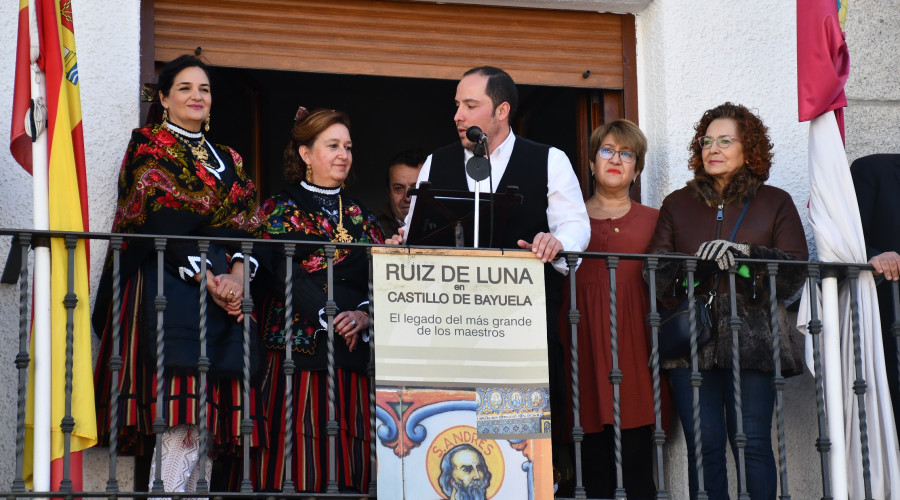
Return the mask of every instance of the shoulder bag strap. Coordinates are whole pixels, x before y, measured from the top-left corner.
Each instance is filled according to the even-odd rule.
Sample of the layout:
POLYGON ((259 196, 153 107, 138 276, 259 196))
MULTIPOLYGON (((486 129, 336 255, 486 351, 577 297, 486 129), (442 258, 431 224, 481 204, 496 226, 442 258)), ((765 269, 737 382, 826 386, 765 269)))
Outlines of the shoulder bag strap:
MULTIPOLYGON (((729 238, 728 241, 732 242, 736 236, 739 227, 743 219, 747 212, 752 201, 752 196, 745 204, 738 218, 729 238)), ((716 275, 711 291, 716 291, 718 288, 722 274, 720 270, 716 275)))

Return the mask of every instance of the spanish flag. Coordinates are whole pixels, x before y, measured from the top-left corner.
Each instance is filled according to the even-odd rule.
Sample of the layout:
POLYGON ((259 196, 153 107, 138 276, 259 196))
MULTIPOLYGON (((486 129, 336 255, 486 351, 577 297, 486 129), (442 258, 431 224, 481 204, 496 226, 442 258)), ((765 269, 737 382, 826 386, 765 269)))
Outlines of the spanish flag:
MULTIPOLYGON (((71 0, 31 0, 35 3, 40 46, 38 66, 45 72, 49 169, 49 222, 51 230, 88 231, 87 184, 86 180, 78 72, 71 5, 71 0)), ((51 372, 51 460, 63 457, 63 435, 60 425, 65 413, 67 311, 64 302, 68 289, 68 275, 72 272, 77 303, 74 309, 74 325, 72 401, 71 411, 75 424, 71 439, 71 451, 76 452, 96 445, 97 437, 92 374, 88 260, 88 248, 80 239, 75 250, 74 269, 70 270, 67 251, 63 239, 53 238, 51 242, 51 372)), ((25 115, 30 106, 30 49, 28 0, 20 0, 18 42, 10 152, 27 171, 32 172, 31 157, 31 141, 25 132, 25 115)), ((34 405, 33 363, 29 371, 28 404, 26 412, 25 481, 31 483, 34 405)), ((73 488, 77 491, 81 488, 79 478, 73 478, 73 488)))

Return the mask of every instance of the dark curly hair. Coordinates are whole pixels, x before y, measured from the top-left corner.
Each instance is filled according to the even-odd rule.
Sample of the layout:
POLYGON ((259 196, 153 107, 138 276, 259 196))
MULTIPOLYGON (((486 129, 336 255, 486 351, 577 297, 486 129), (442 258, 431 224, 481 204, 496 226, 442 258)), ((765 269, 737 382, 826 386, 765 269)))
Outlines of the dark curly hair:
POLYGON ((299 146, 306 146, 310 149, 318 136, 332 125, 341 124, 350 129, 350 119, 345 113, 333 110, 319 109, 309 115, 303 107, 302 112, 298 111, 291 133, 291 138, 284 152, 284 177, 286 182, 296 185, 305 179, 306 165, 300 156, 299 151, 299 146))
POLYGON ((717 119, 729 118, 737 123, 739 137, 741 141, 746 166, 751 175, 763 181, 768 180, 772 162, 773 154, 772 150, 773 146, 768 135, 768 129, 757 115, 743 105, 727 102, 705 112, 700 120, 695 126, 695 134, 689 146, 691 157, 689 161, 689 167, 694 173, 695 177, 703 177, 712 183, 712 177, 704 171, 702 156, 702 149, 697 140, 705 135, 710 123, 717 119))

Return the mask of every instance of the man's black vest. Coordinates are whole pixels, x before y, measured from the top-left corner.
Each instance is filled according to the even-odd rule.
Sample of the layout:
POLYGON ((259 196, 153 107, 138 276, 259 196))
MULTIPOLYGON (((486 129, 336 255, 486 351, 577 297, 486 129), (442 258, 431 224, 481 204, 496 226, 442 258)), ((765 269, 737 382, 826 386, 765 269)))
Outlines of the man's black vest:
MULTIPOLYGON (((497 193, 505 192, 507 186, 518 186, 519 193, 523 195, 523 205, 514 205, 506 222, 495 221, 495 225, 504 224, 501 242, 494 242, 493 247, 508 248, 518 248, 517 242, 520 238, 531 243, 538 232, 549 232, 546 212, 548 207, 548 157, 549 147, 517 136, 508 165, 498 185, 497 193)), ((544 265, 549 376, 552 414, 556 416, 564 415, 566 390, 563 365, 562 346, 560 341, 558 317, 561 306, 560 290, 562 285, 562 275, 548 263, 544 265)), ((429 180, 435 189, 446 189, 468 191, 464 162, 464 148, 457 142, 433 152, 429 180)), ((489 223, 489 214, 482 213, 481 222, 483 247, 488 247, 484 229, 489 223)))
MULTIPOLYGON (((497 193, 505 193, 507 186, 518 186, 518 191, 523 197, 523 203, 514 205, 505 221, 495 219, 495 234, 501 235, 500 241, 494 241, 492 246, 499 248, 518 248, 517 242, 520 238, 530 243, 538 232, 549 232, 546 212, 548 207, 548 158, 549 146, 537 143, 517 136, 508 165, 498 185, 497 193)), ((439 149, 433 153, 429 178, 433 188, 468 191, 467 177, 465 171, 464 149, 459 141, 439 149)), ((481 247, 487 247, 490 215, 484 210, 481 215, 481 247)))

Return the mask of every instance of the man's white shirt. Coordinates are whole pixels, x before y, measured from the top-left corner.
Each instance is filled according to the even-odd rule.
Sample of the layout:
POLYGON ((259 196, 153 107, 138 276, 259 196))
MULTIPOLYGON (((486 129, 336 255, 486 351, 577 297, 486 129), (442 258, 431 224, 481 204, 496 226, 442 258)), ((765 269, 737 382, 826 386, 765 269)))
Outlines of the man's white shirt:
MULTIPOLYGON (((565 251, 585 251, 590 239, 590 225, 580 187, 571 164, 565 153, 554 147, 550 147, 547 160, 548 170, 547 195, 548 199, 547 218, 549 230, 562 244, 565 251)), ((475 192, 477 184, 479 192, 487 193, 496 191, 506 169, 515 144, 515 136, 511 130, 508 136, 490 155, 492 174, 490 178, 477 183, 466 173, 466 177, 469 191, 475 192), (491 180, 493 185, 488 185, 491 180)), ((419 171, 417 185, 429 178, 432 159, 430 154, 419 171)), ((412 197, 410 209, 404 221, 404 243, 416 203, 416 197, 412 197)), ((564 275, 569 271, 564 259, 560 258, 553 263, 554 267, 564 275)), ((464 162, 458 167, 464 170, 465 164, 475 154, 464 148, 464 162)))

